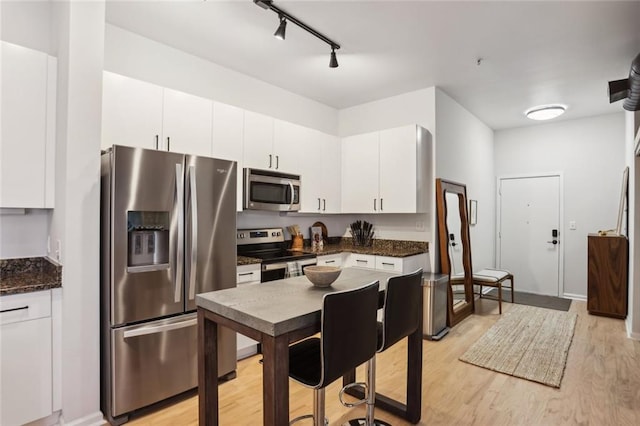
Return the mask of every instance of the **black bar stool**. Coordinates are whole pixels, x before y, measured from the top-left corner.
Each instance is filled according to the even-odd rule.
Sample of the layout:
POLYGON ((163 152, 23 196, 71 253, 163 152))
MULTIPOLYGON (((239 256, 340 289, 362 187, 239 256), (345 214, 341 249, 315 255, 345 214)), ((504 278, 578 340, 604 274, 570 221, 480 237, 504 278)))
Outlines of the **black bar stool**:
MULTIPOLYGON (((378 327, 377 353, 381 353, 405 337, 415 332, 422 320, 422 268, 412 273, 393 277, 388 280, 384 300, 382 323, 378 322, 378 327)), ((375 354, 367 363, 365 389, 366 387, 365 400, 367 406, 365 418, 349 420, 348 425, 364 425, 368 426, 379 425, 390 425, 384 421, 375 419, 374 413, 375 403, 375 385, 376 359, 375 354)), ((352 383, 342 388, 340 395, 340 399, 344 406, 352 406, 355 404, 345 403, 342 399, 343 393, 352 386, 362 386, 362 383, 352 383)))
POLYGON ((289 376, 303 385, 314 389, 314 415, 306 415, 295 418, 290 424, 302 419, 313 417, 315 426, 324 426, 326 421, 325 416, 325 387, 348 372, 375 356, 377 345, 377 318, 379 282, 376 281, 363 287, 351 290, 324 294, 321 323, 321 337, 307 339, 289 346, 289 376))

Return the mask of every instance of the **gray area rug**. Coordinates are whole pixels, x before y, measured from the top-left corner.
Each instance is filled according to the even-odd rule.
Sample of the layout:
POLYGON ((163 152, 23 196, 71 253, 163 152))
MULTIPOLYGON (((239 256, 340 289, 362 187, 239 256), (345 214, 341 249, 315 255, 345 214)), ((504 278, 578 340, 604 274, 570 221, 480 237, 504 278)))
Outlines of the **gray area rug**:
MULTIPOLYGON (((514 298, 514 302, 518 304, 538 307, 563 311, 568 311, 571 305, 572 300, 558 297, 521 292, 515 291, 514 298)), ((502 300, 505 301, 510 302, 511 298, 510 290, 503 289, 502 292, 503 296, 502 300)), ((498 293, 497 288, 493 288, 484 296, 488 295, 493 298, 497 299, 498 293)))
POLYGON ((522 305, 515 305, 507 312, 477 341, 463 354, 460 360, 474 365, 543 384, 552 387, 559 388, 564 372, 567 356, 574 332, 577 314, 522 305))

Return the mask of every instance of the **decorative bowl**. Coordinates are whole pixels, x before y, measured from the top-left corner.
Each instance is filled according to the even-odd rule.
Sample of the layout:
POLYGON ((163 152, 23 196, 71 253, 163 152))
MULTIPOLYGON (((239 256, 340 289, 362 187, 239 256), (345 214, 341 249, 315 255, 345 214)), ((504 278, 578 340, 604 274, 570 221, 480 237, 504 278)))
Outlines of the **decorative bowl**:
POLYGON ((341 272, 341 270, 339 267, 329 266, 322 266, 316 265, 314 266, 308 266, 304 268, 304 272, 307 279, 312 282, 314 286, 319 287, 328 287, 337 279, 341 272))

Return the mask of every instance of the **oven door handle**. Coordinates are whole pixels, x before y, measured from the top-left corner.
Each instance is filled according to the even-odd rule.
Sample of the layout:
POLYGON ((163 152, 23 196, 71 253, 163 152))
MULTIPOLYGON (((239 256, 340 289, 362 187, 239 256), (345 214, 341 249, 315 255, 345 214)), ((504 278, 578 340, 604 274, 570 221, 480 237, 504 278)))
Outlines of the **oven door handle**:
POLYGON ((270 271, 283 269, 287 270, 287 264, 285 263, 275 263, 273 264, 263 264, 261 268, 262 271, 270 271))

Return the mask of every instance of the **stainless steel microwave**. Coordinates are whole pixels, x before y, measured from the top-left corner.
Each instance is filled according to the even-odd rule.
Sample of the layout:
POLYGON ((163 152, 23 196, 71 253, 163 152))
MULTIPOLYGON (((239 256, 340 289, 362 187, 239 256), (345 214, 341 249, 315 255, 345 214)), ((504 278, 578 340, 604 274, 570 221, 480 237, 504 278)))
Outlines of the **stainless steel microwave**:
POLYGON ((249 210, 290 211, 298 211, 300 208, 300 176, 267 170, 262 170, 249 168, 245 168, 243 176, 243 208, 249 210))

